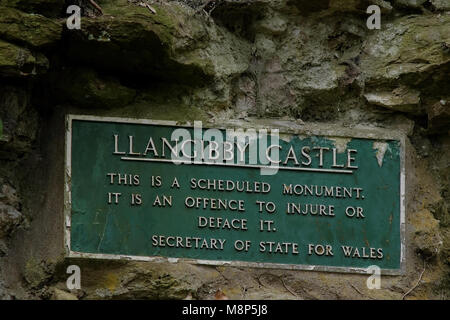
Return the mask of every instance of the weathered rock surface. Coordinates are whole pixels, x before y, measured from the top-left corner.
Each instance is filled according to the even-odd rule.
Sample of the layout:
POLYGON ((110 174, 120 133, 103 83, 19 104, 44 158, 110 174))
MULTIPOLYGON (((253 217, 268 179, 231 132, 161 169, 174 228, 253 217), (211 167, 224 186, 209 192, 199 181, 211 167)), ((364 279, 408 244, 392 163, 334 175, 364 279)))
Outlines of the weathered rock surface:
POLYGON ((97 0, 103 15, 86 1, 76 1, 83 6, 82 30, 66 30, 65 25, 65 2, 60 0, 0 0, 0 128, 0 217, 0 298, 85 299, 360 299, 399 299, 414 286, 426 263, 422 281, 406 298, 450 298, 450 168, 449 111, 450 89, 450 4, 448 0, 398 0, 394 1, 342 0, 228 0, 208 2, 203 0, 151 1, 151 8, 131 0, 97 0), (279 123, 280 116, 294 125, 317 122, 333 128, 373 126, 401 131, 407 135, 406 207, 406 271, 404 276, 383 278, 382 290, 366 289, 366 276, 309 272, 204 266, 185 263, 151 263, 65 260, 60 252, 62 217, 64 161, 64 116, 68 113, 76 113, 134 118, 172 120, 183 124, 199 120, 212 125, 220 125, 226 120, 241 120, 252 127, 250 116, 263 118, 268 123, 279 123), (82 290, 68 292, 65 286, 66 268, 69 263, 80 265, 83 271, 82 290), (382 26, 380 30, 368 30, 366 8, 375 3, 382 8, 382 26))
POLYGON ((139 74, 148 74, 181 82, 187 78, 199 81, 206 77, 224 78, 244 72, 248 66, 250 47, 247 43, 225 30, 208 23, 205 17, 194 18, 195 12, 174 2, 163 2, 153 5, 158 14, 153 13, 145 7, 123 0, 117 0, 104 6, 105 15, 97 18, 88 18, 82 19, 83 27, 80 32, 69 33, 70 41, 69 54, 73 59, 111 71, 139 74))
POLYGON ((18 198, 16 190, 8 184, 4 183, 5 184, 0 184, 0 200, 3 204, 15 207, 17 208, 19 205, 19 198, 18 198))
POLYGON ((29 47, 38 48, 53 45, 61 39, 62 27, 62 23, 58 21, 47 18, 38 14, 27 14, 12 8, 0 7, 0 38, 8 41, 29 47))
POLYGON ((4 238, 4 237, 9 235, 15 228, 17 226, 20 224, 22 217, 21 213, 11 206, 0 203, 0 238, 4 238))
POLYGON ((450 10, 450 2, 447 0, 430 0, 431 4, 438 10, 450 10))
POLYGON ((388 92, 377 92, 365 93, 364 96, 369 103, 381 106, 386 108, 403 112, 412 113, 416 114, 421 113, 420 102, 420 91, 412 90, 406 87, 400 87, 388 92))
POLYGON ((9 185, 5 183, 0 179, 0 240, 10 235, 15 229, 22 221, 22 214, 17 210, 19 207, 19 199, 16 193, 16 190, 9 185))
POLYGON ((426 0, 394 0, 394 3, 402 7, 419 8, 426 2, 428 1, 426 0))
POLYGON ((29 95, 25 89, 11 86, 3 86, 0 90, 0 115, 3 125, 3 131, 0 140, 0 158, 12 160, 25 153, 30 150, 36 137, 38 128, 38 118, 36 112, 29 108, 29 95))
POLYGON ((430 131, 434 132, 438 131, 445 132, 450 130, 450 97, 448 97, 438 101, 433 104, 429 105, 427 109, 428 117, 428 126, 430 131))
POLYGON ((47 58, 40 54, 34 54, 28 49, 0 40, 0 74, 3 76, 20 77, 24 77, 46 72, 49 66, 47 58))
POLYGON ((415 229, 414 241, 418 251, 425 256, 428 257, 437 255, 439 253, 443 243, 439 230, 439 221, 434 218, 430 211, 425 209, 418 212, 414 214, 412 219, 412 223, 415 229))
POLYGON ((363 54, 361 60, 361 67, 366 73, 366 85, 389 85, 400 82, 406 82, 418 86, 424 83, 432 73, 436 72, 439 68, 449 63, 450 56, 445 49, 445 44, 450 41, 450 15, 426 15, 422 16, 412 16, 402 17, 386 24, 384 29, 369 36, 363 47, 363 54))
POLYGON ((78 300, 78 298, 74 295, 70 293, 57 288, 55 288, 52 296, 52 300, 78 300))
POLYGON ((69 97, 69 102, 82 107, 95 108, 112 108, 126 106, 132 102, 136 94, 135 90, 126 87, 120 84, 118 80, 112 77, 100 77, 95 71, 88 69, 69 69, 65 70, 57 80, 56 89, 55 93, 63 99, 69 97))

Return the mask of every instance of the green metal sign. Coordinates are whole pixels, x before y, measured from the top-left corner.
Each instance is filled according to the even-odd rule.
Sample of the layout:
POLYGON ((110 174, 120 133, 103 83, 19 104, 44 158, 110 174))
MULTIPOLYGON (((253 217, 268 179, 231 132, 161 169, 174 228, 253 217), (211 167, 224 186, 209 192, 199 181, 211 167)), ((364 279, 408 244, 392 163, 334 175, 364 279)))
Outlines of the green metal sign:
POLYGON ((283 127, 279 132, 274 125, 264 131, 255 124, 253 129, 235 129, 240 126, 228 125, 224 128, 184 127, 168 122, 82 116, 68 116, 66 144, 66 248, 70 257, 107 258, 111 259, 122 258, 155 261, 188 261, 205 264, 348 272, 365 272, 369 266, 376 265, 386 274, 401 274, 404 257, 404 139, 396 133, 373 130, 340 131, 332 134, 327 130, 283 127))

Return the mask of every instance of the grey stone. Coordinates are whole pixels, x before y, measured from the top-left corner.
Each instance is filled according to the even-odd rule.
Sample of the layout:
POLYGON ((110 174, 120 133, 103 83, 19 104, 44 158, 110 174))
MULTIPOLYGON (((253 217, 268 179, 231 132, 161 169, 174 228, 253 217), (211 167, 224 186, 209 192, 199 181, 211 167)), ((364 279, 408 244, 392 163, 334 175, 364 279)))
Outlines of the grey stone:
POLYGON ((22 220, 22 214, 13 207, 9 205, 6 205, 2 203, 0 203, 0 238, 3 238, 11 234, 14 230, 20 223, 22 220))
POLYGON ((450 10, 450 1, 448 0, 430 0, 431 4, 438 10, 450 10))
POLYGON ((394 0, 394 3, 398 4, 402 6, 414 8, 418 8, 422 5, 429 0, 394 0))
POLYGON ((365 93, 364 96, 367 100, 370 103, 390 109, 395 111, 399 111, 409 113, 418 114, 422 112, 419 105, 420 103, 420 92, 406 87, 400 87, 391 91, 375 92, 365 93))
POLYGON ((0 184, 0 202, 3 202, 4 204, 16 207, 19 205, 19 199, 17 195, 16 190, 10 186, 11 185, 5 184, 1 185, 1 182, 0 184))
POLYGON ((447 217, 450 200, 449 185, 448 91, 450 59, 448 0, 413 1, 355 0, 225 0, 221 1, 193 0, 165 1, 96 0, 105 14, 94 11, 88 1, 78 0, 85 10, 81 29, 59 33, 64 25, 64 0, 0 0, 1 23, 0 58, 0 116, 4 129, 0 144, 0 290, 0 298, 68 299, 291 299, 399 299, 417 282, 427 257, 427 268, 421 282, 406 298, 449 299, 450 230, 447 217), (182 125, 198 120, 220 128, 230 122, 241 128, 302 128, 306 130, 325 125, 328 133, 349 132, 356 128, 380 128, 406 134, 406 274, 396 277, 383 277, 381 290, 368 290, 361 275, 206 266, 187 263, 139 263, 128 261, 68 260, 64 259, 62 226, 64 163, 64 117, 68 112, 114 117, 173 120, 182 125), (82 270, 82 292, 67 292, 65 285, 67 263, 78 263, 82 270), (371 4, 380 5, 382 12, 382 30, 367 30, 365 9, 371 4), (142 6, 141 2, 148 2, 157 14, 142 6), (208 2, 205 11, 198 10, 208 2), (20 186, 17 193, 11 186, 20 186))
POLYGON ((442 99, 432 104, 427 107, 428 119, 428 127, 431 132, 447 132, 450 128, 450 97, 445 98, 447 99, 442 99))
POLYGON ((54 288, 53 291, 52 300, 78 300, 77 296, 73 294, 63 290, 56 288, 54 288))

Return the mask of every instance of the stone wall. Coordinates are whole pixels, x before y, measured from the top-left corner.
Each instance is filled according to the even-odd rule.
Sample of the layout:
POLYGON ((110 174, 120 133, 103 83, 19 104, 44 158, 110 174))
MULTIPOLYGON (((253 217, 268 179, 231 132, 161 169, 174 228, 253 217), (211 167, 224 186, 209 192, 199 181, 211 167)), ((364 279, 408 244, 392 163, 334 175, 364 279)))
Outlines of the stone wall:
POLYGON ((450 105, 450 0, 317 0, 181 0, 175 1, 97 0, 102 13, 87 1, 37 0, 0 0, 0 299, 102 299, 121 298, 190 299, 448 299, 450 294, 450 221, 449 217, 450 105), (367 290, 367 276, 320 272, 241 268, 146 262, 69 260, 64 257, 63 241, 64 169, 64 116, 69 113, 170 120, 189 124, 198 119, 213 126, 231 119, 249 123, 258 119, 275 128, 281 119, 287 125, 311 125, 316 123, 333 127, 376 127, 400 131, 407 135, 406 194, 406 271, 404 276, 383 276, 380 290, 367 290), (82 289, 69 292, 65 285, 67 265, 76 263, 82 268, 82 289), (83 8, 81 30, 67 30, 65 8, 75 2, 83 8), (382 8, 381 30, 368 30, 366 9, 372 3, 382 8))

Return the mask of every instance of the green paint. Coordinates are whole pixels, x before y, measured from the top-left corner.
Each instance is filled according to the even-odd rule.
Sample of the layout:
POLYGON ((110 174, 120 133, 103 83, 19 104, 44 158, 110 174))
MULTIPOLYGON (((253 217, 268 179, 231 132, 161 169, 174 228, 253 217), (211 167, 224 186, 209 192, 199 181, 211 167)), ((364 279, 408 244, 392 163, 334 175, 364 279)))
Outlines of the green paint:
MULTIPOLYGON (((260 175, 260 169, 201 165, 176 165, 172 163, 139 162, 121 160, 121 155, 114 155, 114 134, 119 134, 119 152, 128 149, 128 136, 134 136, 134 152, 143 152, 151 135, 159 151, 161 136, 169 140, 175 127, 156 125, 73 120, 72 136, 71 183, 71 250, 75 252, 186 258, 192 259, 273 263, 291 265, 305 265, 364 268, 375 264, 384 269, 400 269, 401 236, 400 223, 400 142, 395 140, 386 141, 387 147, 380 167, 373 146, 378 140, 354 138, 347 141, 346 149, 357 149, 355 164, 359 167, 350 174, 282 170, 273 176, 260 175), (272 189, 268 194, 191 189, 191 178, 257 181, 269 183, 272 189), (356 199, 356 193, 350 198, 299 196, 282 194, 282 184, 354 187, 363 188, 364 199, 356 199), (226 239, 223 250, 162 247, 152 245, 153 235, 226 239), (187 208, 184 202, 187 196, 245 200, 245 212, 187 208), (198 216, 234 219, 247 219, 248 231, 198 228, 198 216), (334 217, 296 214, 286 215, 286 202, 334 205, 334 217), (297 243, 299 254, 260 252, 259 241, 288 242, 297 243), (111 184, 107 173, 115 173, 140 175, 140 186, 111 184), (333 256, 308 255, 308 244, 332 245, 333 256), (344 212, 348 206, 363 207, 365 219, 347 218, 344 212), (258 212, 257 200, 276 203, 277 211, 272 214, 258 212), (157 195, 173 196, 173 207, 158 207, 152 205, 157 195), (357 247, 362 258, 348 258, 343 255, 342 245, 357 247), (260 232, 260 219, 273 220, 277 232, 260 232), (382 248, 383 259, 363 258, 363 247, 369 256, 369 248, 382 248), (233 247, 236 240, 251 240, 249 252, 239 252, 233 247), (142 193, 143 205, 133 207, 129 202, 132 193, 142 193), (119 204, 108 204, 108 192, 121 192, 119 204), (151 188, 151 175, 162 177, 163 185, 159 188, 151 188), (176 176, 180 185, 180 189, 170 187, 176 176)), ((317 136, 295 136, 290 140, 280 140, 283 160, 291 144, 296 151, 307 145, 334 148, 334 141, 330 138, 317 136)), ((332 158, 329 151, 322 167, 330 169, 332 158)), ((337 153, 339 163, 346 163, 347 152, 337 153)), ((318 168, 318 158, 313 156, 311 167, 318 168)))

